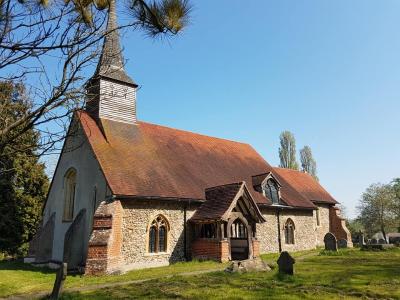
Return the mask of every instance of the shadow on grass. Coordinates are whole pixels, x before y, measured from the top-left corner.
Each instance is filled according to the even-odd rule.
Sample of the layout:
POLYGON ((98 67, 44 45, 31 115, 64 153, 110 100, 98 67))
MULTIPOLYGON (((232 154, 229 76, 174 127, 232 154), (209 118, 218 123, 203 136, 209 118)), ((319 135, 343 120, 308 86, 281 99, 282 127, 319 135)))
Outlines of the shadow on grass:
POLYGON ((273 276, 273 280, 274 279, 281 282, 286 283, 296 283, 296 275, 290 275, 279 272, 275 272, 277 273, 273 276))
POLYGON ((47 267, 42 267, 36 266, 26 263, 25 263, 21 260, 17 259, 19 260, 6 260, 0 261, 0 271, 6 270, 11 271, 28 271, 40 273, 45 274, 52 274, 56 272, 56 271, 51 269, 47 267))

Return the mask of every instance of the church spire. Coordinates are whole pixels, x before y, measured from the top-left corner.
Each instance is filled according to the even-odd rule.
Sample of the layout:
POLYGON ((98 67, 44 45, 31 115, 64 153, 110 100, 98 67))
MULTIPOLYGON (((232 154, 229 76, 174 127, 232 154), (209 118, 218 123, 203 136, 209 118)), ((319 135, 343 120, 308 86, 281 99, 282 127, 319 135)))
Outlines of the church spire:
POLYGON ((123 123, 136 124, 136 91, 137 85, 126 73, 124 67, 124 62, 120 44, 119 32, 118 31, 115 0, 109 0, 109 13, 106 32, 101 55, 95 73, 86 86, 87 91, 86 104, 86 111, 90 113, 101 125, 101 119, 106 119, 123 123))
POLYGON ((117 22, 116 9, 116 5, 115 0, 109 0, 109 13, 106 32, 107 33, 104 40, 102 51, 95 73, 93 77, 106 77, 112 79, 131 85, 137 86, 133 80, 126 74, 124 67, 124 61, 120 44, 120 40, 117 22))

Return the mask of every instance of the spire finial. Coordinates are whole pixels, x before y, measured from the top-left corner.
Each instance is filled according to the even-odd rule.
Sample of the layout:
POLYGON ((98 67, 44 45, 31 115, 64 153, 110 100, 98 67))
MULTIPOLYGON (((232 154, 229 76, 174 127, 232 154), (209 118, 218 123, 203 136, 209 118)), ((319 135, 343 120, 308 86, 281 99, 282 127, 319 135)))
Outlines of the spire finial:
POLYGON ((116 0, 109 0, 109 10, 107 26, 102 51, 98 65, 94 76, 99 76, 106 77, 133 85, 136 85, 132 79, 126 74, 124 67, 124 61, 120 44, 120 40, 117 22, 116 7, 116 0))

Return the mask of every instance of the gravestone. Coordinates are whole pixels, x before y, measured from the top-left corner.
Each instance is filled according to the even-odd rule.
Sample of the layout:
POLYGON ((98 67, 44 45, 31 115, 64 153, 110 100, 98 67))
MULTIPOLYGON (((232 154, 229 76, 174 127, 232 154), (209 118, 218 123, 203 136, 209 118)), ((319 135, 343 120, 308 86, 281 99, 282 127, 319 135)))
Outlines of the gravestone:
POLYGON ((339 249, 340 248, 347 248, 347 240, 345 239, 339 239, 337 243, 339 249))
POLYGON ((331 233, 329 232, 325 235, 324 240, 325 246, 325 250, 333 251, 337 251, 337 240, 335 236, 331 233))
POLYGON ((359 237, 359 244, 360 248, 364 247, 362 246, 365 245, 364 234, 360 232, 359 237))
POLYGON ((51 295, 50 295, 49 299, 54 300, 58 299, 60 295, 62 292, 63 287, 67 274, 67 263, 63 263, 60 267, 58 271, 57 270, 56 278, 51 295))
POLYGON ((293 266, 295 263, 295 259, 292 257, 290 255, 287 251, 283 251, 277 261, 279 268, 279 273, 287 274, 289 275, 293 275, 294 273, 293 266))

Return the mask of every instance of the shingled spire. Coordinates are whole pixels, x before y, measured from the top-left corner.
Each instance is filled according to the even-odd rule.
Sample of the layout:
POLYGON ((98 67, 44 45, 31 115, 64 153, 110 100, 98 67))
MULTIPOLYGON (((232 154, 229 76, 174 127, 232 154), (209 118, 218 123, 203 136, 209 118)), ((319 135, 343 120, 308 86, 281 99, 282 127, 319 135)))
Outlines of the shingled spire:
POLYGON ((100 58, 95 73, 88 82, 87 87, 87 100, 86 109, 95 119, 110 119, 115 121, 134 124, 136 121, 136 91, 137 85, 126 73, 124 67, 124 61, 120 44, 120 40, 117 23, 116 7, 115 0, 109 0, 109 12, 105 38, 100 58))
POLYGON ((107 27, 107 33, 105 37, 102 51, 100 59, 94 76, 101 76, 106 77, 133 85, 137 86, 134 82, 126 73, 124 67, 124 61, 120 45, 120 40, 117 22, 116 7, 115 0, 109 0, 109 13, 107 27))

